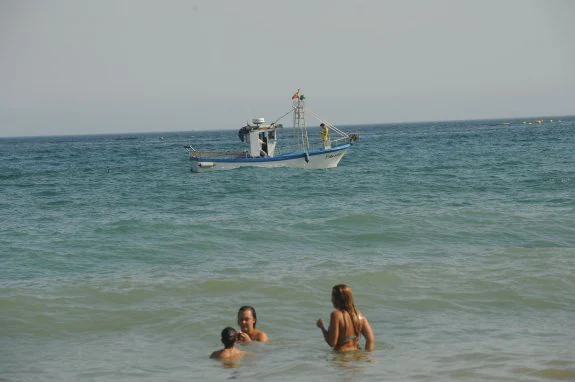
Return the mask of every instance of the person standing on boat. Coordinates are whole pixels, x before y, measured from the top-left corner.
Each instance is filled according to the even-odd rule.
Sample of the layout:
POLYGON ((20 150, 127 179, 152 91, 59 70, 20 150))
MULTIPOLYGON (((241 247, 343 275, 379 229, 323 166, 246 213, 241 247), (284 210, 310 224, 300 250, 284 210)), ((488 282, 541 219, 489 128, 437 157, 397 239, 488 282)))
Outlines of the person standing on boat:
POLYGON ((324 144, 324 148, 330 148, 331 146, 330 140, 329 137, 329 128, 323 123, 321 123, 320 126, 321 130, 320 134, 321 140, 322 140, 324 144))
POLYGON ((258 329, 256 329, 257 317, 255 309, 251 306, 242 306, 238 312, 238 324, 240 327, 240 331, 238 334, 238 342, 245 344, 249 343, 253 341, 264 342, 268 342, 269 338, 266 333, 258 329))
POLYGON ((330 321, 328 329, 325 328, 323 320, 321 318, 317 320, 316 324, 322 331, 323 336, 328 345, 338 351, 351 351, 360 349, 359 342, 361 334, 365 339, 365 351, 374 351, 374 337, 372 329, 366 317, 361 314, 354 306, 351 288, 344 284, 339 284, 333 287, 331 297, 331 301, 335 309, 331 314, 330 321))
POLYGON ((258 139, 258 140, 260 147, 260 155, 261 157, 265 157, 268 156, 267 149, 267 139, 264 133, 261 133, 258 139))

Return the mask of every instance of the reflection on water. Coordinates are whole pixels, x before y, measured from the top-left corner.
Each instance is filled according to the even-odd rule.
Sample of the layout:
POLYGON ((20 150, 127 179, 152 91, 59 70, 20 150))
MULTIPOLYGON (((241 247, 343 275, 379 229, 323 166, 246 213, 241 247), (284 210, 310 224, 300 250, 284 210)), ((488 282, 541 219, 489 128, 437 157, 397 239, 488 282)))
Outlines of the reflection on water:
POLYGON ((221 360, 221 361, 223 368, 239 368, 241 365, 241 363, 236 360, 231 360, 227 359, 229 360, 221 360))
POLYGON ((357 351, 351 351, 341 352, 333 351, 331 360, 343 373, 343 381, 348 382, 352 382, 358 379, 365 379, 364 370, 376 361, 375 360, 372 353, 359 350, 357 351))
POLYGON ((334 351, 332 360, 339 366, 345 368, 363 368, 367 366, 366 363, 370 363, 374 362, 373 353, 367 352, 360 350, 355 351, 351 351, 341 352, 334 351))
POLYGON ((532 368, 517 368, 513 369, 514 374, 515 373, 526 376, 532 376, 546 379, 565 380, 575 380, 575 369, 569 368, 562 369, 556 368, 545 368, 540 370, 532 368))
POLYGON ((246 363, 246 361, 253 358, 254 354, 250 352, 246 352, 245 356, 222 359, 216 360, 214 361, 219 361, 222 365, 223 368, 237 368, 241 367, 243 363, 246 363))

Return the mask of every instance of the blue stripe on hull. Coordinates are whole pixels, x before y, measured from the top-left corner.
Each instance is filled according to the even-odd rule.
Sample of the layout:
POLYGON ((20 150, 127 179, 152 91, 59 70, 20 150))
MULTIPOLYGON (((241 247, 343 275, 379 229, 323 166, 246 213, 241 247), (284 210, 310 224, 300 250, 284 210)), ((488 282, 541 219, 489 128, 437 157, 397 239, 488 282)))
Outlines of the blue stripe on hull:
MULTIPOLYGON (((290 160, 305 157, 305 152, 297 152, 293 153, 287 153, 272 157, 241 158, 221 158, 199 157, 194 157, 190 158, 192 161, 220 163, 260 163, 290 160)), ((350 147, 351 143, 339 146, 328 149, 316 149, 309 152, 310 157, 341 151, 350 147)))

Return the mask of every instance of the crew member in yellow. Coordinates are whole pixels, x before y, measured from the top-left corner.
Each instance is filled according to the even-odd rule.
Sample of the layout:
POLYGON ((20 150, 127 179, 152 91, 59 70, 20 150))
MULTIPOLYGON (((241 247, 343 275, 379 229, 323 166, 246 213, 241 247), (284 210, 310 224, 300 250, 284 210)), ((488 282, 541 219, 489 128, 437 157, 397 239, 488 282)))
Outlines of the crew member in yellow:
POLYGON ((327 126, 323 123, 320 124, 321 132, 321 138, 324 142, 328 140, 329 136, 329 130, 327 126))

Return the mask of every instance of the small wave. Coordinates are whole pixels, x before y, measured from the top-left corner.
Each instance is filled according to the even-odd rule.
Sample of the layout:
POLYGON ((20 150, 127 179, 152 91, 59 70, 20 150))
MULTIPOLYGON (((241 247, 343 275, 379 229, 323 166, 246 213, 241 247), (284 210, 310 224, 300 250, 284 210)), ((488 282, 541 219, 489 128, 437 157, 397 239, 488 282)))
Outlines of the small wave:
POLYGON ((340 225, 361 224, 359 225, 375 223, 381 220, 377 215, 369 213, 360 213, 358 214, 353 214, 331 218, 326 219, 326 223, 331 224, 340 225))

